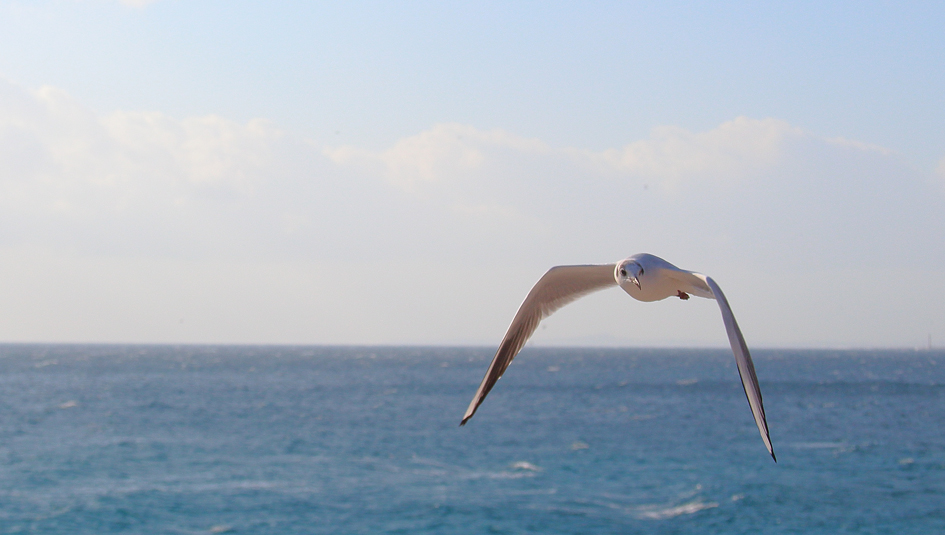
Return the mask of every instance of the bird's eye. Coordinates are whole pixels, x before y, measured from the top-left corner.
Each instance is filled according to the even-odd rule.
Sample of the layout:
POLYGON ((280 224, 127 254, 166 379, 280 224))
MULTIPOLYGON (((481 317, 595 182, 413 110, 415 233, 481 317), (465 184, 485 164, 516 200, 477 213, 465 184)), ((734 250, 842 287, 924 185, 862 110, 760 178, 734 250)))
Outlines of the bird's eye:
POLYGON ((622 276, 626 276, 627 274, 626 270, 621 268, 620 273, 622 276))
POLYGON ((642 267, 641 266, 640 272, 641 277, 644 273, 644 271, 642 267))

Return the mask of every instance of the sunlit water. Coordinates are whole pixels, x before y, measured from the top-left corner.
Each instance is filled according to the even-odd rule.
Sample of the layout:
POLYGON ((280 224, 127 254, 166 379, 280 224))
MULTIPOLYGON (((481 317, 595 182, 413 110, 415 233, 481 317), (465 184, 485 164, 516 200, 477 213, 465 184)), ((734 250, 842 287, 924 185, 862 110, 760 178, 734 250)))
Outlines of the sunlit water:
POLYGON ((504 533, 687 533, 924 534, 945 532, 945 355, 941 352, 755 351, 755 359, 778 465, 765 452, 728 351, 528 349, 516 360, 467 427, 457 425, 491 358, 491 349, 106 346, 0 346, 0 533, 139 534, 504 533))

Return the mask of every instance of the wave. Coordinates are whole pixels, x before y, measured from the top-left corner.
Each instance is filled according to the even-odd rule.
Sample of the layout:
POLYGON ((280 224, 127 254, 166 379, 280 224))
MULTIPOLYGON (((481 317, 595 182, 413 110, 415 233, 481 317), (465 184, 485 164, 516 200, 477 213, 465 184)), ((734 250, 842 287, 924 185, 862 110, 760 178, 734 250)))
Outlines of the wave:
POLYGON ((670 507, 660 506, 642 506, 635 508, 634 514, 637 518, 651 520, 663 520, 689 514, 693 514, 703 510, 719 507, 719 504, 715 502, 704 502, 700 500, 690 502, 670 507))
POLYGON ((511 464, 509 468, 520 470, 524 470, 536 472, 541 471, 541 468, 533 464, 526 461, 518 461, 511 464))

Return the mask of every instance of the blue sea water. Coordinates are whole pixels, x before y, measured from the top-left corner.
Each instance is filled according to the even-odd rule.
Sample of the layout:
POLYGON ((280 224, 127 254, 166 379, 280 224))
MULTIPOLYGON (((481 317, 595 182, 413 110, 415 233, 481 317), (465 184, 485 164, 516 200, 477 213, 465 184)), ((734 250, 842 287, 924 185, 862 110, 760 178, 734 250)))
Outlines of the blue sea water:
POLYGON ((768 456, 753 422, 728 350, 525 349, 466 427, 457 425, 491 358, 492 348, 66 346, 4 345, 0 355, 0 533, 270 534, 689 533, 920 534, 945 533, 945 353, 922 351, 754 351, 778 464, 768 456))

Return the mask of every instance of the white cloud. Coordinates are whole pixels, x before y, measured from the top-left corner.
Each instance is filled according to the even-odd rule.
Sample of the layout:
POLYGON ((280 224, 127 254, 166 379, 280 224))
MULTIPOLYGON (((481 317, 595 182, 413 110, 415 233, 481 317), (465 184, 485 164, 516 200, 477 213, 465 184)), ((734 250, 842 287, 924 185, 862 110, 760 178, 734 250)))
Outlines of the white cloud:
MULTIPOLYGON (((30 95, 17 95, 0 103, 0 132, 19 147, 8 147, 0 153, 4 172, 0 179, 4 185, 16 184, 38 188, 27 191, 28 199, 18 198, 17 204, 27 200, 49 203, 57 198, 56 192, 67 190, 78 196, 104 193, 106 198, 115 199, 163 190, 176 196, 187 195, 202 187, 227 188, 247 194, 270 162, 272 145, 283 135, 263 121, 254 121, 241 125, 213 116, 177 120, 158 113, 131 113, 119 112, 99 118, 83 108, 62 91, 46 87, 30 95)), ((7 86, 7 96, 16 89, 7 86)), ((11 201, 10 195, 4 195, 4 201, 11 201)), ((160 202, 152 198, 145 202, 160 202)))
MULTIPOLYGON (((921 192, 923 180, 897 156, 881 148, 847 140, 821 138, 774 119, 757 120, 741 117, 706 132, 691 132, 675 127, 657 128, 650 137, 620 148, 597 152, 572 148, 553 148, 537 140, 520 138, 504 132, 483 132, 468 126, 440 125, 377 153, 346 146, 325 152, 336 163, 389 182, 433 204, 452 207, 454 211, 469 214, 474 205, 487 221, 505 216, 504 222, 532 220, 530 240, 563 240, 578 248, 617 240, 712 253, 709 243, 743 250, 751 242, 754 256, 783 258, 805 250, 834 265, 851 265, 876 250, 904 250, 902 233, 908 225, 934 226, 936 201, 921 192)), ((909 233, 905 241, 928 240, 939 233, 909 233)))
MULTIPOLYGON (((376 152, 357 147, 317 147, 260 119, 241 124, 214 115, 179 119, 155 112, 119 112, 98 116, 58 89, 24 90, 0 80, 0 280, 28 285, 0 287, 13 309, 31 311, 0 337, 36 339, 47 328, 64 340, 79 332, 100 340, 201 341, 216 341, 369 342, 489 341, 501 331, 531 283, 551 264, 612 261, 641 250, 660 254, 685 267, 707 271, 723 283, 753 340, 771 344, 838 343, 881 346, 945 320, 945 311, 922 293, 905 291, 895 270, 900 261, 908 265, 909 282, 934 293, 945 279, 945 196, 895 153, 854 141, 822 138, 778 120, 739 118, 702 133, 673 127, 657 128, 649 138, 605 151, 553 147, 539 140, 457 124, 437 125, 376 152), (62 295, 82 304, 117 284, 131 291, 114 290, 96 306, 75 305, 108 325, 123 325, 132 300, 155 307, 154 315, 139 315, 145 327, 126 326, 128 335, 50 314, 28 301, 30 295, 62 295), (175 301, 204 316, 229 317, 183 335, 157 317, 176 314, 175 301), (842 320, 846 308, 860 311, 862 330, 842 320), (380 324, 365 328, 362 313, 376 311, 380 324), (302 317, 319 326, 308 339, 302 317), (891 302, 873 313, 877 293, 891 302), (235 318, 241 298, 247 303, 245 317, 235 318), (872 279, 889 283, 864 288, 872 279)), ((590 309, 577 307, 550 330, 562 338, 583 339, 588 335, 626 340, 625 301, 603 297, 590 309)), ((658 343, 675 338, 658 321, 679 311, 666 303, 635 320, 635 343, 658 343)), ((693 333, 691 343, 725 343, 714 324, 693 333)), ((686 314, 711 314, 711 308, 692 306, 686 314)))
POLYGON ((401 140, 389 149, 379 152, 371 152, 352 147, 326 149, 325 154, 340 165, 360 165, 364 171, 381 174, 393 183, 406 189, 415 190, 429 183, 456 182, 465 179, 482 181, 502 166, 507 179, 515 179, 514 173, 527 170, 517 168, 523 159, 565 161, 578 172, 605 175, 621 174, 673 189, 681 182, 702 179, 712 180, 717 185, 734 183, 777 165, 787 142, 807 137, 801 130, 774 119, 758 120, 740 117, 708 132, 693 133, 679 127, 663 127, 655 129, 650 139, 634 142, 622 148, 596 152, 571 148, 553 149, 539 140, 522 138, 499 130, 481 131, 467 125, 440 124, 420 134, 401 140))
MULTIPOLYGON (((377 175, 406 190, 413 192, 433 191, 445 184, 454 190, 462 189, 462 182, 475 182, 481 188, 511 182, 527 182, 535 178, 549 184, 555 178, 580 182, 585 178, 598 181, 616 177, 625 184, 654 186, 666 191, 676 192, 679 188, 701 182, 713 186, 729 187, 767 172, 780 164, 789 145, 811 137, 799 129, 774 119, 758 120, 740 117, 710 131, 694 133, 678 127, 656 128, 649 139, 638 141, 621 148, 597 152, 574 148, 553 148, 539 140, 523 138, 501 131, 481 131, 467 125, 447 124, 437 125, 425 132, 399 141, 387 150, 372 152, 349 146, 324 150, 325 154, 339 165, 357 167, 363 172, 377 175), (543 176, 539 171, 551 171, 543 176)), ((849 142, 820 140, 821 143, 836 143, 845 147, 866 148, 849 142)))
POLYGON ((480 256, 522 259, 585 255, 629 247, 697 251, 703 256, 722 246, 752 257, 783 258, 802 250, 834 265, 853 265, 875 250, 922 251, 938 231, 910 232, 908 227, 928 229, 940 223, 935 213, 942 200, 923 191, 924 179, 888 150, 846 140, 820 138, 778 120, 739 118, 702 133, 671 127, 657 128, 649 138, 604 151, 556 147, 498 130, 483 131, 467 125, 443 124, 375 152, 355 147, 318 148, 259 119, 243 124, 212 116, 179 119, 153 112, 118 112, 99 117, 54 87, 28 92, 7 84, 0 87, 0 207, 9 226, 0 232, 0 242, 63 244, 93 250, 157 249, 165 254, 257 253, 364 259, 374 250, 409 256, 475 253, 480 256))
POLYGON ((271 145, 283 135, 263 120, 253 120, 243 126, 218 117, 210 116, 175 120, 158 113, 119 113, 103 118, 102 122, 123 163, 131 165, 126 172, 135 175, 158 173, 168 177, 180 177, 196 184, 215 185, 228 184, 236 189, 251 190, 253 180, 258 178, 253 171, 267 167, 271 156, 271 145), (150 164, 158 160, 166 164, 159 169, 135 167, 140 161, 150 164))
POLYGON ((68 244, 79 249, 107 248, 126 251, 142 247, 141 238, 147 236, 163 245, 157 249, 200 249, 241 225, 232 219, 236 210, 247 208, 250 219, 259 188, 286 172, 286 164, 276 160, 275 151, 286 150, 284 134, 264 121, 256 120, 241 125, 215 116, 175 119, 159 113, 118 112, 98 117, 58 89, 45 87, 30 93, 0 81, 0 208, 8 224, 0 233, 0 240, 16 243, 68 244))
POLYGON ((694 133, 678 127, 663 127, 655 129, 650 139, 632 143, 621 149, 609 150, 599 154, 588 153, 588 157, 600 159, 619 171, 660 182, 667 188, 673 189, 683 181, 698 179, 710 179, 718 185, 731 183, 769 169, 779 162, 786 144, 805 135, 801 130, 776 119, 756 120, 745 117, 739 117, 710 131, 694 133))
POLYGON ((414 190, 426 183, 453 182, 462 178, 473 176, 482 170, 487 163, 487 158, 493 158, 502 151, 514 151, 519 154, 546 154, 551 150, 540 141, 521 138, 499 130, 484 132, 468 125, 452 124, 440 124, 423 133, 400 140, 389 149, 376 153, 352 147, 326 148, 324 153, 336 163, 342 165, 360 165, 367 171, 380 171, 390 182, 407 190, 414 190))

